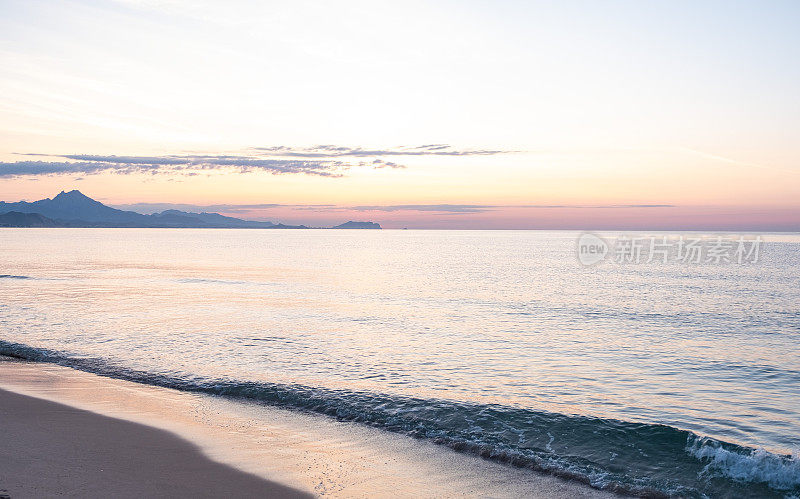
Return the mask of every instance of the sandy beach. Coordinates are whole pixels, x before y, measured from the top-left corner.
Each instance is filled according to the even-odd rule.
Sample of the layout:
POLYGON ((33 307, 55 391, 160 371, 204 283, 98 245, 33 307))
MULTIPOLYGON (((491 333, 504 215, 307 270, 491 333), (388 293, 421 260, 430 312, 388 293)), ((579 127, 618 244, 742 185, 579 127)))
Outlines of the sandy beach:
POLYGON ((606 497, 613 495, 551 476, 510 467, 455 452, 438 445, 360 425, 337 422, 326 417, 117 380, 47 363, 31 362, 0 356, 0 423, 5 441, 0 448, 0 494, 17 497, 298 497, 305 496, 366 497, 430 496, 441 497, 545 497, 549 498, 606 497))
POLYGON ((310 495, 215 462, 204 456, 195 445, 166 431, 123 420, 108 417, 48 401, 0 390, 0 426, 3 430, 3 444, 0 448, 0 493, 12 497, 47 497, 60 496, 83 497, 267 497, 298 498, 310 495))

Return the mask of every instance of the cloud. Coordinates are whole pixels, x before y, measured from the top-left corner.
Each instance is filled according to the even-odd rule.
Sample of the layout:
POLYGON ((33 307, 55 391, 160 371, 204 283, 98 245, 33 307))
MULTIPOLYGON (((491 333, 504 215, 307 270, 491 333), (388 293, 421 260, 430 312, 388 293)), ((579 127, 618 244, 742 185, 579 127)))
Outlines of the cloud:
POLYGON ((353 206, 346 209, 357 211, 379 211, 384 212, 407 211, 441 212, 448 213, 479 213, 493 210, 500 207, 489 205, 446 204, 436 204, 432 205, 394 205, 372 206, 353 206))
POLYGON ((181 174, 189 176, 204 172, 209 173, 215 171, 231 171, 239 173, 262 172, 277 174, 304 174, 320 176, 337 177, 343 175, 343 171, 350 167, 348 163, 339 161, 295 160, 251 157, 247 156, 164 156, 160 157, 138 156, 114 156, 86 155, 53 155, 53 157, 78 161, 32 161, 0 162, 0 177, 41 176, 45 175, 72 174, 88 175, 108 172, 118 174, 131 174, 140 173, 161 174, 166 173, 181 174))
POLYGON ((384 149, 366 149, 359 147, 348 147, 329 145, 319 145, 307 148, 295 148, 284 146, 256 147, 255 150, 287 157, 327 158, 342 157, 371 157, 394 156, 481 156, 505 154, 515 152, 506 150, 463 150, 455 149, 446 144, 430 144, 419 146, 407 146, 384 149))
POLYGON ((331 212, 424 212, 448 214, 472 214, 511 209, 620 209, 643 208, 672 208, 676 205, 666 204, 626 204, 604 205, 497 205, 465 204, 414 204, 392 205, 364 205, 356 206, 321 204, 230 204, 200 205, 161 203, 136 203, 138 204, 115 205, 116 208, 134 211, 147 214, 172 209, 195 212, 215 212, 248 214, 254 211, 278 208, 286 208, 296 211, 331 212))
POLYGON ((389 168, 406 168, 401 164, 386 160, 385 157, 404 156, 483 156, 507 153, 513 151, 487 150, 457 150, 446 144, 428 144, 419 146, 382 149, 328 145, 320 145, 304 148, 277 146, 251 148, 252 153, 246 154, 137 156, 117 155, 16 153, 25 156, 54 158, 58 161, 32 161, 0 162, 0 177, 40 176, 69 174, 78 175, 87 175, 103 173, 126 174, 146 173, 153 174, 178 174, 188 176, 217 171, 242 173, 265 172, 276 174, 303 174, 330 177, 341 177, 348 169, 356 167, 389 168), (374 158, 370 162, 363 158, 374 158))
POLYGON ((800 174, 800 170, 780 168, 768 165, 753 163, 734 159, 722 156, 716 154, 712 154, 685 147, 677 147, 678 151, 708 159, 738 166, 760 169, 770 170, 793 174, 800 174))
POLYGON ((246 213, 255 210, 261 210, 281 207, 286 205, 268 203, 258 204, 248 204, 236 205, 226 204, 204 205, 169 203, 136 203, 132 204, 121 204, 113 205, 114 208, 132 211, 145 214, 157 213, 167 210, 177 210, 191 212, 214 212, 237 213, 246 213))
POLYGON ((372 161, 372 166, 377 169, 384 168, 406 168, 405 166, 392 162, 387 161, 380 159, 376 159, 372 161))
POLYGON ((607 205, 484 205, 462 204, 413 204, 411 205, 386 205, 364 206, 352 206, 344 209, 359 211, 377 211, 384 212, 407 211, 453 213, 480 213, 504 209, 604 209, 627 208, 669 208, 675 206, 670 204, 629 204, 607 205))
MULTIPOLYGON (((101 163, 89 162, 56 162, 34 161, 20 161, 16 162, 4 162, 0 163, 0 177, 32 176, 36 176, 58 174, 88 174, 99 173, 106 170, 111 169, 111 166, 101 163)), ((129 165, 116 165, 114 169, 118 170, 126 170, 130 168, 129 165)), ((131 173, 126 171, 122 173, 131 173)))

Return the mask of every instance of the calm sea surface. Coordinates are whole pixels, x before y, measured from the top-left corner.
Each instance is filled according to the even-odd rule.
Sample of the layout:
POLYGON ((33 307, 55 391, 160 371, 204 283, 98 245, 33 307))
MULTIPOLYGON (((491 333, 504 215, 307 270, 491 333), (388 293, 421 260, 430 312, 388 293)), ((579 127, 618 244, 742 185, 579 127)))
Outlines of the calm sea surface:
POLYGON ((800 490, 800 235, 766 235, 759 262, 745 265, 664 263, 579 265, 574 232, 111 229, 0 229, 0 351, 143 382, 252 399, 406 433, 509 464, 560 473, 606 489, 694 496, 791 496, 800 490))

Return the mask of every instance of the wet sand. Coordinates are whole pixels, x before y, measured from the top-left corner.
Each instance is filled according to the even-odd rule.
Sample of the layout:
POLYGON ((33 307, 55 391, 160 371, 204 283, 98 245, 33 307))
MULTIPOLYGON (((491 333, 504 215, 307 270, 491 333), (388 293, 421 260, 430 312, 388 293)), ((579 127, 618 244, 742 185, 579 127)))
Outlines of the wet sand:
POLYGON ((169 432, 128 421, 108 417, 60 404, 6 391, 0 389, 0 426, 3 440, 0 446, 0 496, 21 497, 51 497, 55 496, 98 497, 269 497, 293 498, 308 497, 304 493, 213 461, 203 455, 196 446, 169 432))
POLYGON ((214 496, 219 497, 279 497, 307 491, 317 496, 348 497, 455 497, 584 498, 608 497, 612 494, 550 476, 491 462, 428 442, 354 423, 338 422, 329 417, 266 406, 261 404, 169 389, 99 376, 53 364, 32 362, 0 356, 0 409, 0 437, 6 441, 0 447, 0 497, 4 488, 11 497, 95 496, 154 497, 214 496))

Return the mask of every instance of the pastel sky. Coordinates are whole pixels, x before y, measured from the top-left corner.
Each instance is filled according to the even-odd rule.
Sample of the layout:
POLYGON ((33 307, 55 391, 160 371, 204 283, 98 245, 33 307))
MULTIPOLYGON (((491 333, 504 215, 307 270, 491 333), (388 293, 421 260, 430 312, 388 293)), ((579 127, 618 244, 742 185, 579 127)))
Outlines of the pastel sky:
POLYGON ((376 221, 389 228, 530 228, 800 230, 800 1, 535 1, 341 2, 300 0, 272 2, 136 0, 104 1, 0 0, 0 200, 36 200, 75 188, 104 203, 150 212, 177 204, 187 209, 209 209, 248 218, 321 225, 353 219, 376 221))

